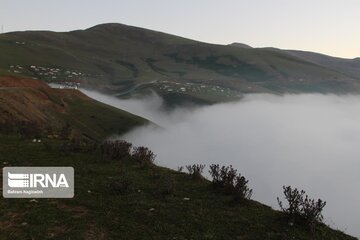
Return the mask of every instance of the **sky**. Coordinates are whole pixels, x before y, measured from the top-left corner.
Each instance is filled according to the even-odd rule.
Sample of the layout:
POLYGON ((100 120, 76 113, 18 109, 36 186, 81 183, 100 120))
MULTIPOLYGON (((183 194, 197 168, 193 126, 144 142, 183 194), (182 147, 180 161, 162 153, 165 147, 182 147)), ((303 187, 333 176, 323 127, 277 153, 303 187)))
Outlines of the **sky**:
POLYGON ((282 186, 287 185, 305 190, 311 198, 320 198, 327 202, 324 212, 325 222, 335 228, 360 238, 360 189, 358 188, 360 163, 359 159, 360 151, 359 145, 360 137, 360 96, 308 94, 282 96, 261 94, 248 94, 241 101, 198 108, 188 109, 179 108, 169 112, 161 111, 162 99, 156 95, 142 100, 137 99, 123 100, 90 91, 83 90, 85 94, 97 100, 144 117, 153 121, 162 128, 151 125, 138 128, 118 138, 127 140, 137 146, 147 146, 157 155, 155 164, 176 169, 180 166, 196 164, 204 164, 208 167, 203 173, 207 174, 209 164, 231 165, 249 180, 249 187, 254 190, 254 199, 278 209, 277 198, 282 196, 282 186))
POLYGON ((227 44, 234 42, 245 43, 254 47, 276 47, 286 49, 293 49, 315 51, 334 56, 349 58, 360 57, 360 0, 354 0, 236 0, 118 0, 63 0, 59 1, 51 0, 0 0, 0 23, 4 28, 4 32, 28 30, 42 30, 65 31, 87 28, 102 23, 115 22, 152 29, 210 43, 227 44))

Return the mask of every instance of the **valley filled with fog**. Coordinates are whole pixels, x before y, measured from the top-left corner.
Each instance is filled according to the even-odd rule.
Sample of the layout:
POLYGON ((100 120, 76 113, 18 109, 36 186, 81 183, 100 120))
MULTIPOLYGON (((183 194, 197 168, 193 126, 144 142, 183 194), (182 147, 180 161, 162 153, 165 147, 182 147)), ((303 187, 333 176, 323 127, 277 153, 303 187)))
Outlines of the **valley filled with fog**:
POLYGON ((253 199, 277 208, 277 196, 282 197, 282 185, 289 185, 305 190, 313 198, 320 198, 328 202, 324 210, 325 222, 335 228, 360 237, 360 187, 360 96, 346 95, 342 96, 314 94, 286 95, 280 96, 259 94, 247 95, 239 102, 196 108, 179 108, 170 112, 162 111, 162 99, 155 95, 142 100, 122 100, 86 90, 81 90, 87 95, 97 100, 128 111, 148 119, 161 127, 151 125, 138 128, 123 136, 117 136, 138 145, 147 146, 157 154, 156 163, 173 169, 190 164, 209 164, 232 165, 249 180, 249 185, 254 191, 253 199))

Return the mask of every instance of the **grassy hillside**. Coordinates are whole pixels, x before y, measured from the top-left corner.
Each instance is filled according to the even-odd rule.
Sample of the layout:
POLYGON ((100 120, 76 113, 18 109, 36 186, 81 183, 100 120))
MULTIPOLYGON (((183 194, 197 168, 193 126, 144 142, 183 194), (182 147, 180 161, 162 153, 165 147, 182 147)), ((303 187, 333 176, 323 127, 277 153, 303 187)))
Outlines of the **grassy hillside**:
MULTIPOLYGON (((330 56, 323 54, 308 51, 288 50, 274 48, 268 47, 270 48, 256 48, 261 50, 270 50, 276 52, 287 54, 302 60, 308 62, 331 69, 355 79, 358 80, 360 79, 360 58, 350 59, 335 57, 330 56)), ((245 44, 239 43, 233 43, 229 46, 234 46, 240 48, 253 48, 245 44)))
POLYGON ((79 82, 105 92, 132 95, 141 94, 146 90, 154 90, 169 100, 174 94, 184 99, 204 101, 209 102, 228 101, 238 98, 240 93, 257 92, 270 92, 274 93, 295 92, 359 92, 360 88, 355 76, 345 71, 339 72, 329 67, 282 52, 265 49, 256 49, 240 47, 234 45, 228 46, 208 44, 154 31, 118 24, 103 24, 88 29, 62 33, 34 31, 7 33, 0 35, 0 50, 2 54, 0 61, 0 71, 30 76, 50 82, 63 82, 68 81, 79 82))
POLYGON ((91 99, 80 92, 76 90, 68 89, 52 89, 39 80, 15 77, 0 77, 0 130, 5 131, 22 133, 33 136, 40 136, 74 137, 73 135, 82 135, 87 138, 94 140, 101 140, 112 134, 121 134, 129 130, 134 127, 147 123, 146 120, 126 112, 101 103, 91 99))
POLYGON ((288 54, 302 59, 325 67, 330 68, 356 79, 360 79, 360 60, 359 58, 355 59, 346 59, 334 57, 332 57, 325 55, 312 52, 301 51, 289 50, 282 50, 282 51, 287 53, 288 54))
POLYGON ((88 240, 103 239, 226 239, 307 239, 347 240, 355 239, 321 224, 316 227, 314 236, 307 227, 298 224, 290 225, 283 214, 257 202, 248 200, 242 203, 234 203, 230 197, 212 188, 210 182, 206 180, 193 180, 186 174, 152 165, 140 165, 130 157, 125 158, 120 161, 102 161, 99 151, 84 153, 63 151, 61 147, 63 141, 51 140, 41 143, 32 143, 30 139, 21 139, 17 137, 0 135, 0 166, 73 166, 75 170, 75 197, 71 199, 0 199, 0 239, 84 239, 88 240))

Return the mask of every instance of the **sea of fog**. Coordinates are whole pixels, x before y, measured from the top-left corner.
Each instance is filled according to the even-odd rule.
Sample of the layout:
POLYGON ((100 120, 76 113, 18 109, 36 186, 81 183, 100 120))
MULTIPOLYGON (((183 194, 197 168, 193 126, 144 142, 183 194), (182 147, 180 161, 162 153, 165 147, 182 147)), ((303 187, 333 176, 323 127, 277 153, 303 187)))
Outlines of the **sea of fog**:
POLYGON ((156 164, 176 169, 180 166, 197 163, 209 165, 213 163, 224 165, 231 165, 248 178, 250 187, 254 189, 253 198, 278 209, 276 198, 282 195, 282 185, 289 185, 305 190, 312 198, 320 198, 327 201, 324 213, 326 224, 360 238, 360 96, 348 95, 342 96, 314 94, 307 94, 279 96, 260 94, 248 95, 238 102, 191 109, 175 109, 170 112, 162 111, 162 99, 155 95, 142 100, 123 100, 84 90, 85 94, 100 101, 142 116, 163 127, 146 126, 138 128, 121 137, 137 145, 145 145, 157 154, 156 164))

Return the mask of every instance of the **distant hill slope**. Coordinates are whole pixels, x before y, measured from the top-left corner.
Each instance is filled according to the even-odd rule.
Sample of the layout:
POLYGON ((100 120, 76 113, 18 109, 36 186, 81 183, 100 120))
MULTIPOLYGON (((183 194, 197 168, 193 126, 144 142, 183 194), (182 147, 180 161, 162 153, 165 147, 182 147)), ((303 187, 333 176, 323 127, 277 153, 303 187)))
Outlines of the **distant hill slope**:
POLYGON ((300 58, 306 61, 314 63, 337 71, 354 78, 356 79, 360 79, 360 60, 359 58, 353 59, 348 59, 333 57, 322 54, 311 52, 304 51, 288 50, 281 50, 281 51, 293 56, 300 58))
POLYGON ((232 100, 237 98, 242 93, 264 92, 273 93, 298 92, 333 92, 337 93, 360 92, 359 77, 356 70, 357 65, 352 66, 345 61, 341 61, 344 66, 342 71, 317 61, 311 61, 297 55, 270 49, 258 49, 232 45, 217 45, 204 43, 159 32, 120 24, 103 24, 88 29, 62 33, 38 31, 14 32, 0 35, 0 49, 2 56, 0 60, 0 72, 20 74, 38 78, 50 82, 63 81, 76 81, 102 91, 117 94, 124 96, 147 93, 151 88, 170 101, 174 99, 180 102, 187 99, 192 102, 197 101, 207 103, 232 100))
POLYGON ((146 120, 128 113, 101 103, 91 99, 77 90, 67 89, 54 89, 50 88, 44 83, 38 80, 13 77, 0 77, 0 130, 5 131, 23 133, 28 135, 69 137, 74 134, 82 135, 93 140, 100 140, 110 135, 124 133, 132 128, 146 123, 146 120))

